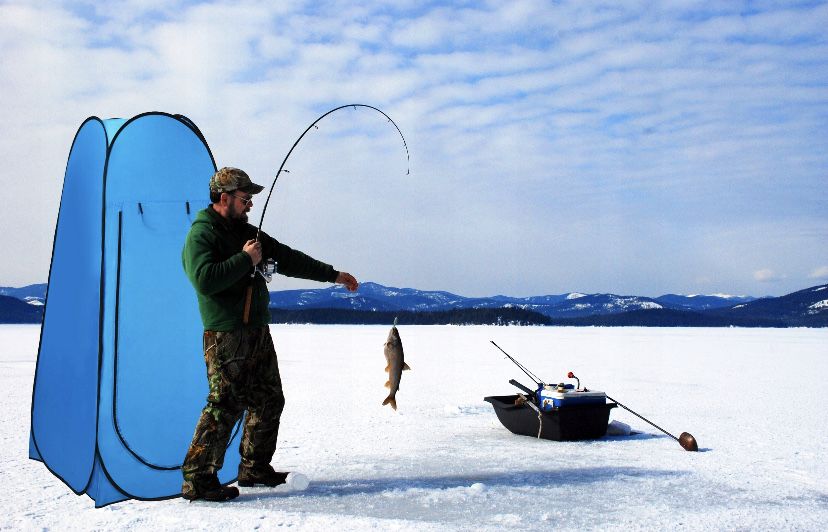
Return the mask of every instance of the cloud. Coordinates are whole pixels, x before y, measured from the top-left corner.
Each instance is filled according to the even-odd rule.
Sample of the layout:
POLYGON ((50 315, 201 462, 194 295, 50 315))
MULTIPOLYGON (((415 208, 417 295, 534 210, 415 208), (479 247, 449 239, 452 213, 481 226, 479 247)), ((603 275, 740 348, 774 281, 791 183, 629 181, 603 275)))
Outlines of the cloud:
POLYGON ((815 269, 807 276, 811 279, 828 279, 828 266, 822 266, 815 269))
POLYGON ((771 269, 761 269, 754 272, 753 277, 755 281, 762 283, 772 283, 780 281, 786 277, 782 275, 779 275, 771 269))
POLYGON ((774 256, 787 256, 786 271, 805 270, 826 260, 800 251, 824 248, 828 117, 828 45, 820 30, 828 24, 828 5, 744 6, 680 1, 650 4, 521 1, 466 3, 377 2, 333 3, 241 1, 84 3, 54 0, 36 4, 13 0, 0 4, 0 43, 2 47, 0 117, 9 133, 0 148, 7 175, 27 175, 27 181, 4 178, 4 188, 13 198, 38 189, 36 211, 48 213, 30 220, 26 209, 2 212, 0 248, 30 252, 32 263, 5 264, 0 282, 40 282, 47 275, 52 230, 67 152, 76 128, 87 115, 127 117, 150 109, 186 114, 204 131, 218 163, 244 167, 254 175, 270 176, 299 133, 320 113, 350 100, 378 105, 399 123, 411 147, 411 176, 408 181, 387 178, 401 173, 397 141, 372 119, 353 112, 333 117, 296 150, 284 189, 303 210, 285 203, 279 225, 296 223, 290 242, 333 261, 342 245, 328 230, 311 231, 307 212, 351 212, 349 229, 362 246, 394 257, 376 220, 410 213, 423 240, 404 250, 410 261, 431 257, 418 273, 398 279, 390 259, 377 259, 370 274, 391 284, 440 287, 466 294, 511 283, 524 293, 587 289, 634 292, 695 290, 696 271, 703 271, 721 291, 751 293, 743 273, 774 256), (527 275, 516 260, 493 273, 484 266, 500 253, 522 257, 527 264, 550 265, 550 275, 527 275), (630 284, 610 287, 602 252, 608 248, 625 268, 612 277, 630 284), (755 240, 756 228, 785 227, 772 242, 755 240), (728 237, 712 253, 696 246, 708 235, 728 237), (806 233, 791 247, 783 235, 806 233), (362 197, 348 187, 361 182, 362 197), (400 197, 417 206, 407 212, 400 197))

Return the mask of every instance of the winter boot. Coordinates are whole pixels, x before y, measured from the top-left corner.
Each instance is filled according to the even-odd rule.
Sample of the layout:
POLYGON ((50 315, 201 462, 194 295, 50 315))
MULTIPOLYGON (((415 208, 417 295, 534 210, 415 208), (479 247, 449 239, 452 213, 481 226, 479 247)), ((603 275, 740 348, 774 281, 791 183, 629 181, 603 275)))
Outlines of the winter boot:
POLYGON ((231 486, 221 486, 216 475, 211 475, 200 479, 185 481, 182 487, 182 497, 190 501, 201 499, 208 501, 219 502, 225 502, 236 498, 239 494, 238 488, 231 486))
POLYGON ((288 473, 286 472, 277 472, 269 465, 251 468, 239 465, 238 485, 244 487, 252 487, 258 485, 262 485, 270 487, 274 487, 285 483, 288 473))

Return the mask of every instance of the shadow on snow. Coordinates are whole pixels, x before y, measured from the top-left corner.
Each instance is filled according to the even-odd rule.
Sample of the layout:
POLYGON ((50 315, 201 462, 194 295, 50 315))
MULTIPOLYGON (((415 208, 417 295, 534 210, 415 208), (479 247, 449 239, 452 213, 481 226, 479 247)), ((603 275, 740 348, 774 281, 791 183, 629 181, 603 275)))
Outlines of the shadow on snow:
POLYGON ((546 471, 522 471, 422 477, 400 477, 312 482, 307 490, 300 492, 287 491, 273 492, 243 493, 238 499, 255 498, 310 497, 337 497, 357 495, 369 495, 390 492, 399 492, 411 490, 448 490, 460 488, 470 488, 474 484, 483 484, 485 490, 494 487, 517 488, 545 488, 567 486, 579 486, 626 478, 676 478, 689 474, 683 471, 623 467, 595 467, 593 468, 568 468, 546 471))

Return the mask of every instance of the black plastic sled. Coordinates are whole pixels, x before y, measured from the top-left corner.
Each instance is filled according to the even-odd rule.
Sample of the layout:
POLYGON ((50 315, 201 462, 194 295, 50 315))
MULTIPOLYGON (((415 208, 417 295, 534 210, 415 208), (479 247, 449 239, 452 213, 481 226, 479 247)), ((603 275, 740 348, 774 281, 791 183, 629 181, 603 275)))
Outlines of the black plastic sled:
POLYGON ((506 395, 504 396, 488 396, 483 399, 491 403, 499 420, 507 429, 516 434, 537 437, 540 429, 540 438, 557 441, 569 441, 595 439, 605 436, 607 430, 610 410, 618 405, 613 402, 597 404, 571 405, 540 413, 540 419, 537 411, 524 402, 520 404, 516 403, 518 395, 506 395))

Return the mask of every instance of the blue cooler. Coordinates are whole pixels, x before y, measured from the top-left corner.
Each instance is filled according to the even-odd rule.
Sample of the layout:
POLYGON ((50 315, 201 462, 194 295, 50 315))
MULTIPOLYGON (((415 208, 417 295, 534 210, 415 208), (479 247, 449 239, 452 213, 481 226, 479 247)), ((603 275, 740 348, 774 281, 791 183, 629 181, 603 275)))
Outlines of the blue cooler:
POLYGON ((537 395, 540 409, 545 412, 549 412, 555 409, 570 406, 596 405, 606 403, 606 393, 598 391, 592 391, 576 390, 571 384, 564 387, 547 385, 538 389, 537 395))

